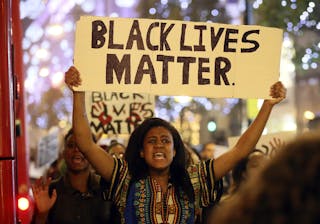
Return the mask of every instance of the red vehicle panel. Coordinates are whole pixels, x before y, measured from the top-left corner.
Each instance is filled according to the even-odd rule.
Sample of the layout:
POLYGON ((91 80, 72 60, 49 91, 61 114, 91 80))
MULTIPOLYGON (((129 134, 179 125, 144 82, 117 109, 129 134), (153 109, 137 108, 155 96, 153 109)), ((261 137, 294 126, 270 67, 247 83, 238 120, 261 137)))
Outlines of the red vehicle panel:
POLYGON ((16 204, 14 198, 15 200, 15 178, 14 165, 14 161, 10 160, 1 160, 0 163, 0 200, 1 200, 0 205, 0 221, 1 223, 12 224, 17 223, 16 216, 16 204))
POLYGON ((33 211, 33 204, 29 194, 30 188, 28 169, 28 152, 26 143, 25 128, 24 84, 24 80, 22 58, 20 13, 19 12, 19 0, 0 0, 0 12, 1 16, 0 25, 0 91, 0 167, 0 223, 11 224, 19 223, 24 224, 30 223, 33 211), (20 207, 17 200, 22 198, 22 203, 20 207))

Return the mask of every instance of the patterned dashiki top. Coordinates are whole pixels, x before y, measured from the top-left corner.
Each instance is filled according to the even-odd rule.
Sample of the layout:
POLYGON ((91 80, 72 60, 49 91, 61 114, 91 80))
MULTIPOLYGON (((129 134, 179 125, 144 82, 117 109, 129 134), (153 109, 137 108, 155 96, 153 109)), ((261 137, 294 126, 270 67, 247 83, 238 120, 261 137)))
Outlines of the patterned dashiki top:
POLYGON ((190 166, 187 170, 193 187, 195 198, 195 203, 190 203, 186 195, 181 190, 179 197, 175 192, 174 186, 169 183, 166 195, 162 192, 160 186, 155 179, 149 177, 130 184, 131 177, 129 173, 127 164, 123 159, 114 158, 115 165, 110 185, 108 198, 113 200, 117 207, 121 216, 121 223, 130 224, 143 224, 147 223, 158 224, 167 224, 171 223, 178 224, 183 224, 194 223, 197 215, 199 215, 201 207, 207 207, 217 199, 216 189, 213 170, 213 160, 203 161, 198 164, 190 166))

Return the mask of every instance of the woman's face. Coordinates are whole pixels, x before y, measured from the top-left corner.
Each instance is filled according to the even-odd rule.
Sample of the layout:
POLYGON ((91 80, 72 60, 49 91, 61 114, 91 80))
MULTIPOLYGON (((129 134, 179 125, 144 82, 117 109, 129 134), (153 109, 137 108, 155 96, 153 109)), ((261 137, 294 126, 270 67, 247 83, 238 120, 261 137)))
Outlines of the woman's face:
POLYGON ((79 173, 77 172, 87 171, 89 168, 89 163, 84 156, 80 151, 77 146, 75 142, 74 136, 72 134, 67 140, 65 144, 64 155, 64 157, 67 167, 69 171, 79 173))
POLYGON ((157 127, 154 127, 149 130, 146 135, 144 139, 143 145, 143 149, 140 153, 140 157, 144 158, 149 168, 150 174, 154 173, 165 172, 169 172, 170 163, 171 164, 176 153, 174 146, 173 138, 169 130, 161 126, 157 127))

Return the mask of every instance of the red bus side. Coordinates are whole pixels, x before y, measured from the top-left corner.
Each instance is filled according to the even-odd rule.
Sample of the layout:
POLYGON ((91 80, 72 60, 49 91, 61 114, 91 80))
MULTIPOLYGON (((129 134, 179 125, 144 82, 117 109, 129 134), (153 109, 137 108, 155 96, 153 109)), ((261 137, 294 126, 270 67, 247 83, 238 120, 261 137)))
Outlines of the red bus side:
POLYGON ((19 9, 19 0, 0 0, 0 12, 1 16, 0 25, 0 59, 0 137, 0 223, 12 224, 19 223, 30 223, 33 210, 33 204, 30 195, 30 185, 28 171, 28 159, 29 159, 26 141, 25 121, 24 82, 24 76, 23 71, 21 38, 22 34, 19 9), (23 210, 19 209, 19 205, 24 205, 23 210), (17 202, 20 199, 25 199, 20 201, 25 202, 22 204, 17 202))

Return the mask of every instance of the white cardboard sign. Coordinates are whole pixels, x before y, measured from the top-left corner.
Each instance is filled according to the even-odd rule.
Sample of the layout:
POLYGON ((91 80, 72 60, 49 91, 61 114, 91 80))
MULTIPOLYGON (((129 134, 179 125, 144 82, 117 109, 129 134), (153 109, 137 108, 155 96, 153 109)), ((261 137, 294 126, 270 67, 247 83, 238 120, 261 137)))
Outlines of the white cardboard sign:
POLYGON ((243 98, 269 98, 269 87, 279 79, 280 58, 283 35, 282 29, 251 25, 233 25, 204 22, 193 22, 170 20, 163 20, 83 16, 77 22, 75 44, 74 64, 81 73, 82 85, 76 90, 119 92, 146 93, 157 95, 177 95, 200 96, 212 98, 220 97, 243 98))

